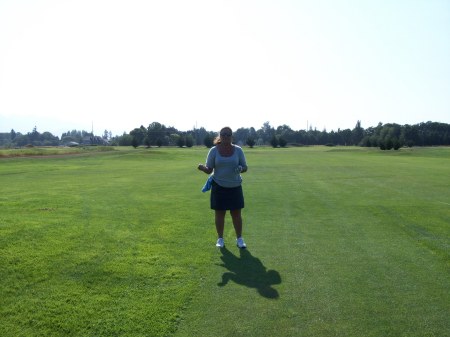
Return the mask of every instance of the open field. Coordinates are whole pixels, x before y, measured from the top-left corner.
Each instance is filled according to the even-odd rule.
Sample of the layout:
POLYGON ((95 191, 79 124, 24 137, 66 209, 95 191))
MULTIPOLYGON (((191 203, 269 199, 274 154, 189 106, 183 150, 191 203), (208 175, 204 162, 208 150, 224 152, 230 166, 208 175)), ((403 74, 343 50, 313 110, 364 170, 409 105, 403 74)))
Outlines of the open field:
POLYGON ((8 148, 0 148, 0 158, 20 157, 41 156, 68 155, 75 154, 81 154, 103 152, 113 151, 115 149, 113 147, 103 146, 80 146, 76 147, 28 147, 10 149, 8 148))
POLYGON ((206 159, 207 148, 116 149, 112 151, 72 156, 0 158, 0 336, 337 336, 450 336, 450 148, 417 148, 386 152, 375 149, 309 147, 280 149, 264 148, 245 149, 250 171, 244 175, 244 235, 249 249, 240 252, 235 246, 232 227, 227 217, 225 250, 215 249, 215 232, 208 194, 199 192, 208 176, 196 170, 196 165, 206 159))

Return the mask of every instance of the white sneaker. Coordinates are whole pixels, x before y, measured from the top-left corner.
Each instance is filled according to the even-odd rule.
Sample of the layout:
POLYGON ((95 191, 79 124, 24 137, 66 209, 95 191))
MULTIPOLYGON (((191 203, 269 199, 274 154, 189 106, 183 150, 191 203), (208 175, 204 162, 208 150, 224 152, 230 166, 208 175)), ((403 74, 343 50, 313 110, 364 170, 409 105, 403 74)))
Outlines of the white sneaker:
POLYGON ((240 238, 237 238, 236 243, 238 248, 245 249, 247 247, 242 237, 238 237, 240 238))
POLYGON ((216 247, 223 248, 224 246, 224 242, 223 238, 219 238, 216 243, 216 247))

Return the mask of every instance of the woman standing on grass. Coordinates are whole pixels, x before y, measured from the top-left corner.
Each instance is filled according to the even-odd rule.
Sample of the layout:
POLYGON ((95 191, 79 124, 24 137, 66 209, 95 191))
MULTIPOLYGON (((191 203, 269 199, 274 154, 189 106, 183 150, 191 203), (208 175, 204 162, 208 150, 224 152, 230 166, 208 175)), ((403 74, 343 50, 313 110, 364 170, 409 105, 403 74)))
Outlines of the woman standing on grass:
POLYGON ((247 248, 242 236, 242 224, 241 209, 244 208, 244 200, 242 186, 242 179, 241 174, 248 170, 245 157, 242 148, 232 143, 232 131, 230 127, 225 127, 220 130, 219 136, 215 139, 213 147, 209 151, 207 156, 206 165, 199 164, 198 169, 208 174, 214 172, 212 176, 211 201, 211 209, 215 209, 215 222, 218 238, 216 246, 222 248, 224 247, 223 235, 226 211, 229 209, 236 234, 236 243, 239 248, 247 248))

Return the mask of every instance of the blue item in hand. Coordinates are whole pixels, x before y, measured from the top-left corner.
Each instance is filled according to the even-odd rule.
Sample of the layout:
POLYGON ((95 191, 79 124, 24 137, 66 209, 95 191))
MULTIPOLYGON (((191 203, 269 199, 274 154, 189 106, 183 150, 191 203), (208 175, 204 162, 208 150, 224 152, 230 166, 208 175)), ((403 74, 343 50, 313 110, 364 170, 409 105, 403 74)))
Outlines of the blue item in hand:
POLYGON ((212 182, 213 180, 212 176, 213 175, 209 176, 205 184, 202 189, 203 194, 204 193, 210 190, 212 186, 212 182))

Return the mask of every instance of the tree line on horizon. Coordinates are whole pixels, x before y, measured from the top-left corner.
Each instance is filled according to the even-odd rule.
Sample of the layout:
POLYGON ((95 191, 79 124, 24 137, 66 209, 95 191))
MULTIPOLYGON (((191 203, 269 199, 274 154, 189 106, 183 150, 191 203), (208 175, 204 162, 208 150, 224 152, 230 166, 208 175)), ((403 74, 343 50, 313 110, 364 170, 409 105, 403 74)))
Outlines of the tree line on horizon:
MULTIPOLYGON (((239 128, 232 133, 234 141, 237 145, 282 147, 291 146, 306 146, 310 145, 378 147, 383 150, 397 149, 401 147, 450 145, 450 124, 429 121, 413 125, 401 125, 393 123, 384 124, 380 123, 376 127, 363 128, 358 120, 354 128, 327 132, 326 130, 320 131, 311 127, 307 130, 293 130, 287 125, 282 125, 275 128, 267 121, 258 129, 252 128, 239 128)), ((9 133, 0 133, 0 146, 7 147, 42 146, 106 145, 139 147, 166 146, 191 147, 197 145, 211 147, 218 132, 208 131, 203 127, 181 132, 174 127, 168 127, 158 122, 153 122, 146 127, 141 126, 119 136, 113 136, 110 131, 105 130, 102 136, 95 136, 92 132, 73 130, 62 134, 61 138, 55 136, 48 132, 38 133, 36 126, 33 131, 23 135, 13 130, 9 133)))

